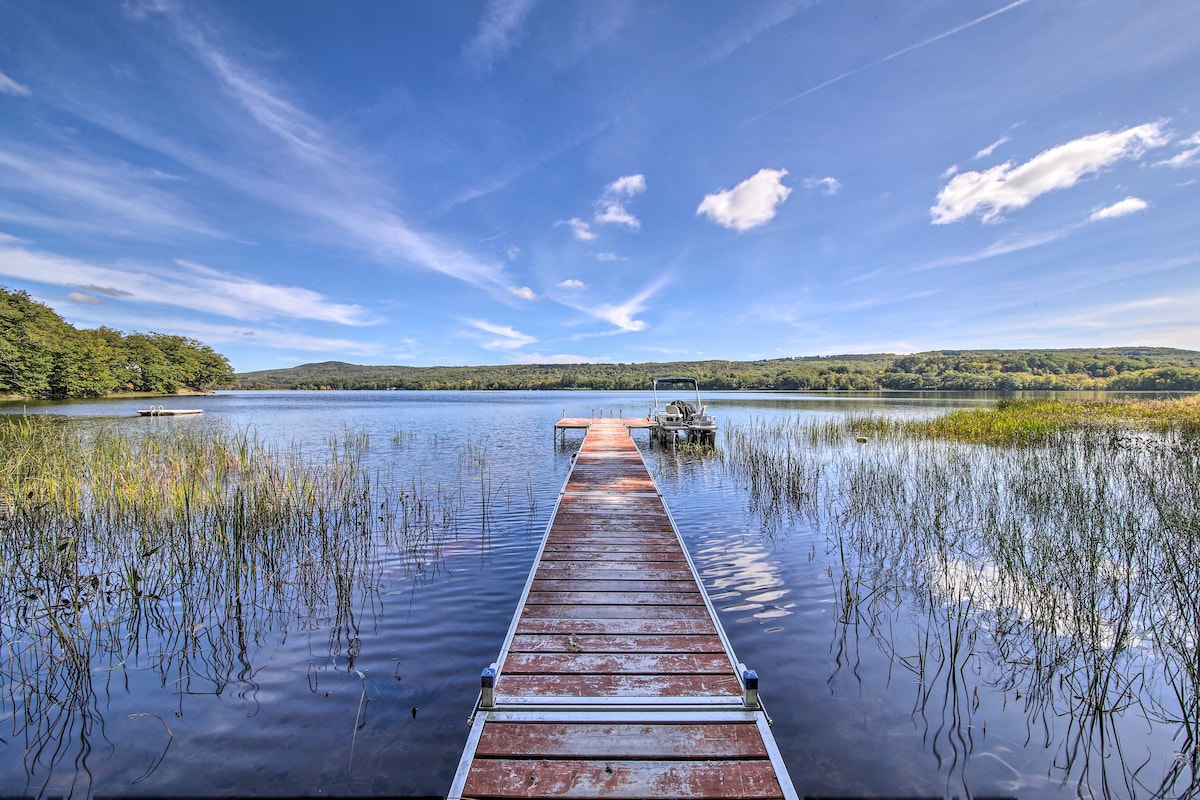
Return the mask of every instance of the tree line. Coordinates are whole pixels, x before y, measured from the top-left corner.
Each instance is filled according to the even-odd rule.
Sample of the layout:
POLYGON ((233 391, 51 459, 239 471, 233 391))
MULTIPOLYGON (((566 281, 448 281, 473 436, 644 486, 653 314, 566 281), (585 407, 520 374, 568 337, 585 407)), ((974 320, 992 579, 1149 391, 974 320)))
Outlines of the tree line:
POLYGON ((50 399, 95 397, 124 392, 169 394, 184 390, 202 391, 234 382, 234 373, 227 359, 202 343, 185 337, 155 333, 124 333, 109 328, 75 329, 47 306, 32 300, 25 291, 12 291, 0 285, 0 395, 50 399))
POLYGON ((453 389, 457 390, 566 389, 637 390, 647 388, 655 376, 694 376, 706 390, 955 390, 988 391, 1043 390, 1129 390, 1200 391, 1200 352, 1167 348, 1094 348, 1090 349, 937 351, 909 355, 875 354, 788 358, 741 362, 713 360, 690 362, 623 364, 518 365, 455 367, 362 366, 333 361, 282 369, 238 374, 233 387, 247 389, 453 389))

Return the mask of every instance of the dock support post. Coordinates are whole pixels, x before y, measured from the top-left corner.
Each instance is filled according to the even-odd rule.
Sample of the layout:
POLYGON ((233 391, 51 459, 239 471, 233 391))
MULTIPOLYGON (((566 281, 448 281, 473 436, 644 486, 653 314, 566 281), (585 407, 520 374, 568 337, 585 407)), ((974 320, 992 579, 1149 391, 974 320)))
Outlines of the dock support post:
POLYGON ((743 703, 746 708, 756 709, 760 707, 758 686, 759 680, 756 670, 746 668, 744 664, 738 665, 742 677, 744 689, 744 694, 743 703))
POLYGON ((481 689, 479 705, 480 709, 489 709, 494 708, 495 704, 496 663, 492 663, 489 667, 484 668, 481 673, 481 689))

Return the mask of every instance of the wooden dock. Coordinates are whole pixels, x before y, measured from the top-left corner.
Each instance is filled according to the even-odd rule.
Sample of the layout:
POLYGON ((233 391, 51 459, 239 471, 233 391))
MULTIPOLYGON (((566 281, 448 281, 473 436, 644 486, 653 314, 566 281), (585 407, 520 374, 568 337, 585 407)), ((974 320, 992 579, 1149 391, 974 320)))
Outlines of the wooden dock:
POLYGON ((594 422, 603 419, 614 420, 619 422, 628 430, 649 429, 654 427, 654 421, 649 418, 620 418, 604 417, 572 418, 566 417, 564 412, 564 417, 555 423, 554 430, 556 440, 565 444, 566 432, 572 430, 582 430, 586 432, 594 422))
POLYGON ((623 419, 588 419, 585 438, 576 456, 497 661, 482 672, 480 699, 448 798, 796 798, 759 699, 757 674, 738 663, 661 496, 623 419))

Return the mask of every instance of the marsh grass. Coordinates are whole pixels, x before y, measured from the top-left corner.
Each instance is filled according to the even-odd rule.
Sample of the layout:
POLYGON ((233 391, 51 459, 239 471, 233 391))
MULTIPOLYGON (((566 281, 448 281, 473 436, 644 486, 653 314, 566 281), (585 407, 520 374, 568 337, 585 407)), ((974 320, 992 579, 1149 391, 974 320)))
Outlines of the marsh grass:
POLYGON ((958 411, 931 420, 896 423, 888 427, 909 435, 917 435, 979 444, 1008 445, 1036 444, 1068 431, 1088 429, 1106 430, 1124 433, 1134 430, 1177 433, 1188 439, 1200 435, 1200 395, 1177 399, 1157 400, 1121 399, 1073 402, 1054 400, 1000 400, 994 408, 958 411))
POLYGON ((369 436, 352 430, 326 440, 323 452, 268 446, 251 432, 214 425, 188 426, 166 425, 135 433, 38 416, 0 417, 0 720, 25 750, 26 774, 51 783, 57 765, 65 759, 73 782, 86 781, 94 741, 107 739, 97 696, 128 679, 129 669, 157 670, 163 683, 183 694, 224 692, 230 685, 254 686, 253 647, 263 636, 317 616, 329 619, 329 658, 351 672, 361 645, 359 628, 363 605, 375 603, 385 557, 420 572, 437 568, 442 535, 458 516, 459 494, 439 489, 434 493, 397 489, 393 477, 368 468, 369 436))
POLYGON ((965 782, 966 758, 987 721, 978 719, 979 683, 969 688, 966 675, 988 675, 983 688, 1023 707, 1031 737, 1052 753, 1049 772, 1087 796, 1195 796, 1200 790, 1200 496, 1200 439, 1196 435, 1199 404, 1189 400, 1144 403, 1003 403, 993 411, 958 412, 928 421, 850 415, 835 421, 750 424, 727 432, 726 464, 746 487, 766 524, 777 527, 794 514, 826 533, 832 592, 839 610, 839 668, 848 626, 863 628, 918 683, 913 716, 929 722, 932 747, 941 765, 948 751, 965 782), (1146 724, 1172 727, 1176 749, 1171 753, 1127 755, 1123 734, 1144 735, 1146 724))

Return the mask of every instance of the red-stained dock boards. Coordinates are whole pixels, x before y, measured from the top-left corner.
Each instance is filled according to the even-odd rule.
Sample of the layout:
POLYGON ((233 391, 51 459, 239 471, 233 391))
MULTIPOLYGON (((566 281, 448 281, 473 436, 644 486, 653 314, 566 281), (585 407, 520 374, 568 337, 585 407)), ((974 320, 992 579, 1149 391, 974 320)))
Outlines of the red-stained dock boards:
POLYGON ((481 694, 464 752, 448 798, 796 798, 757 696, 757 675, 738 664, 656 486, 622 419, 591 419, 498 660, 483 672, 481 694))

